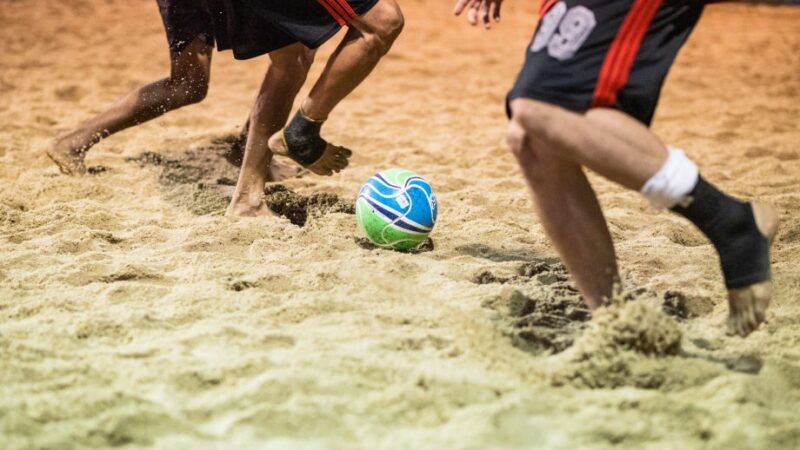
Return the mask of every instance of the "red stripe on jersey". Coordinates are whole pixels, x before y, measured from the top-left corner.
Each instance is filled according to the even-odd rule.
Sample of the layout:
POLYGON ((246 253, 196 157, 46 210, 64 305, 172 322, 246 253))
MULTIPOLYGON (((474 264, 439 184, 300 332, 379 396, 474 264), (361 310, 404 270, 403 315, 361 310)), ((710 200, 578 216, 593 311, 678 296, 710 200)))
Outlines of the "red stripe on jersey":
POLYGON ((355 12, 351 7, 346 0, 332 0, 338 2, 341 7, 349 18, 353 18, 357 17, 356 13, 355 12))
POLYGON ((611 44, 601 67, 593 96, 592 106, 611 106, 616 103, 618 91, 627 84, 630 72, 643 39, 655 15, 662 4, 662 0, 636 0, 624 20, 611 44))
POLYGON ((539 16, 541 17, 559 0, 541 0, 540 5, 539 16))
POLYGON ((317 0, 318 3, 326 9, 326 10, 334 19, 340 26, 345 26, 346 22, 339 12, 328 3, 328 0, 317 0))

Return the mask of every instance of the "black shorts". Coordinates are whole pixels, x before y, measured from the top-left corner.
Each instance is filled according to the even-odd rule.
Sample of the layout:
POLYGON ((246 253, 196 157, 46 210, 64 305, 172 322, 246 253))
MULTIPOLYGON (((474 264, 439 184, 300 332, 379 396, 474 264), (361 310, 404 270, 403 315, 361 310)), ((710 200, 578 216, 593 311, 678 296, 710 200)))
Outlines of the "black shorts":
POLYGON ((207 0, 214 24, 214 34, 219 50, 232 49, 236 59, 246 59, 262 55, 294 43, 299 42, 312 49, 320 46, 336 33, 349 19, 362 15, 371 9, 380 0, 207 0))
POLYGON ((209 12, 199 0, 156 0, 158 5, 165 29, 170 50, 173 55, 179 53, 189 44, 198 37, 209 46, 214 46, 214 35, 212 19, 209 12))
POLYGON ((519 97, 538 100, 553 104, 578 112, 584 112, 593 107, 616 107, 647 125, 651 122, 665 77, 679 50, 698 21, 703 9, 703 4, 696 1, 641 0, 545 0, 542 6, 542 17, 526 54, 524 66, 508 96, 509 101, 519 97))

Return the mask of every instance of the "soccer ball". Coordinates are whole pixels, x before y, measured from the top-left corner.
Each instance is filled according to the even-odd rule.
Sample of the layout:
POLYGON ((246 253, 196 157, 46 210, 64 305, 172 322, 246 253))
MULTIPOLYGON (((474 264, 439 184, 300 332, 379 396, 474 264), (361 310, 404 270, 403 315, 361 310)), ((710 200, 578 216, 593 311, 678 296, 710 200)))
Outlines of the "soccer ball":
POLYGON ((369 179, 360 190, 356 203, 356 216, 359 229, 373 244, 402 251, 414 249, 426 240, 436 221, 437 215, 437 202, 430 186, 422 177, 408 170, 393 168, 378 173, 369 179))

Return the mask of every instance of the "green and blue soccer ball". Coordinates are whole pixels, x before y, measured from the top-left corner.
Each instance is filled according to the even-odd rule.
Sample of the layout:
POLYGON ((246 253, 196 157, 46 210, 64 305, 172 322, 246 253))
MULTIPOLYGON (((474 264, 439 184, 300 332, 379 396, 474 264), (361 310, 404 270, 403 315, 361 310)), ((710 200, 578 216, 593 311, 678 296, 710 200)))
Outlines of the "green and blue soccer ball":
POLYGON ((393 168, 378 173, 369 179, 360 190, 356 203, 356 216, 358 225, 361 231, 373 244, 402 251, 414 249, 424 243, 435 224, 437 216, 437 201, 431 187, 423 178, 411 171, 393 168))

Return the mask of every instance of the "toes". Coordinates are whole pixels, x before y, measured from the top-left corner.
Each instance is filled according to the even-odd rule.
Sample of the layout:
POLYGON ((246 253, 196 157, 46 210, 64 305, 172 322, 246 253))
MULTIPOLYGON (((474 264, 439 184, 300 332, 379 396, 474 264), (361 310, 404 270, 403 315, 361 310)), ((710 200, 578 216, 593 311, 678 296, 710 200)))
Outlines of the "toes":
POLYGON ((756 308, 755 311, 755 317, 757 325, 756 326, 760 325, 761 323, 765 322, 766 317, 765 312, 766 311, 760 308, 756 308))
POLYGON ((761 321, 757 318, 756 309, 752 303, 748 309, 748 313, 746 322, 748 334, 752 333, 758 326, 761 321))
POLYGON ((316 174, 324 176, 329 176, 346 168, 349 164, 349 157, 353 155, 352 151, 343 147, 328 144, 328 146, 317 162, 309 166, 310 170, 316 174))
POLYGON ((755 322, 750 320, 747 320, 740 322, 741 324, 739 332, 739 336, 743 337, 747 337, 750 334, 755 330, 756 326, 755 322))
POLYGON ((741 337, 746 337, 757 329, 760 324, 764 320, 758 318, 752 310, 743 314, 741 313, 735 315, 729 316, 728 323, 728 335, 737 335, 741 337))
POLYGON ((727 334, 731 336, 737 335, 741 337, 746 337, 758 327, 759 322, 751 305, 748 305, 742 308, 732 309, 729 314, 728 321, 727 334))
POLYGON ((733 316, 729 316, 728 318, 727 325, 727 330, 726 335, 731 336, 738 335, 737 329, 736 322, 735 318, 733 316))
POLYGON ((755 285, 740 289, 734 289, 729 291, 729 302, 730 312, 728 322, 728 334, 737 335, 744 337, 757 330, 761 323, 765 322, 766 316, 766 312, 770 297, 770 289, 771 285, 762 283, 762 284, 755 285))
POLYGON ((333 154, 337 157, 347 160, 347 159, 353 155, 352 151, 346 148, 340 147, 338 147, 333 154))
POLYGON ((726 334, 729 336, 745 336, 745 331, 742 325, 742 321, 740 316, 732 313, 728 319, 728 329, 726 334))

